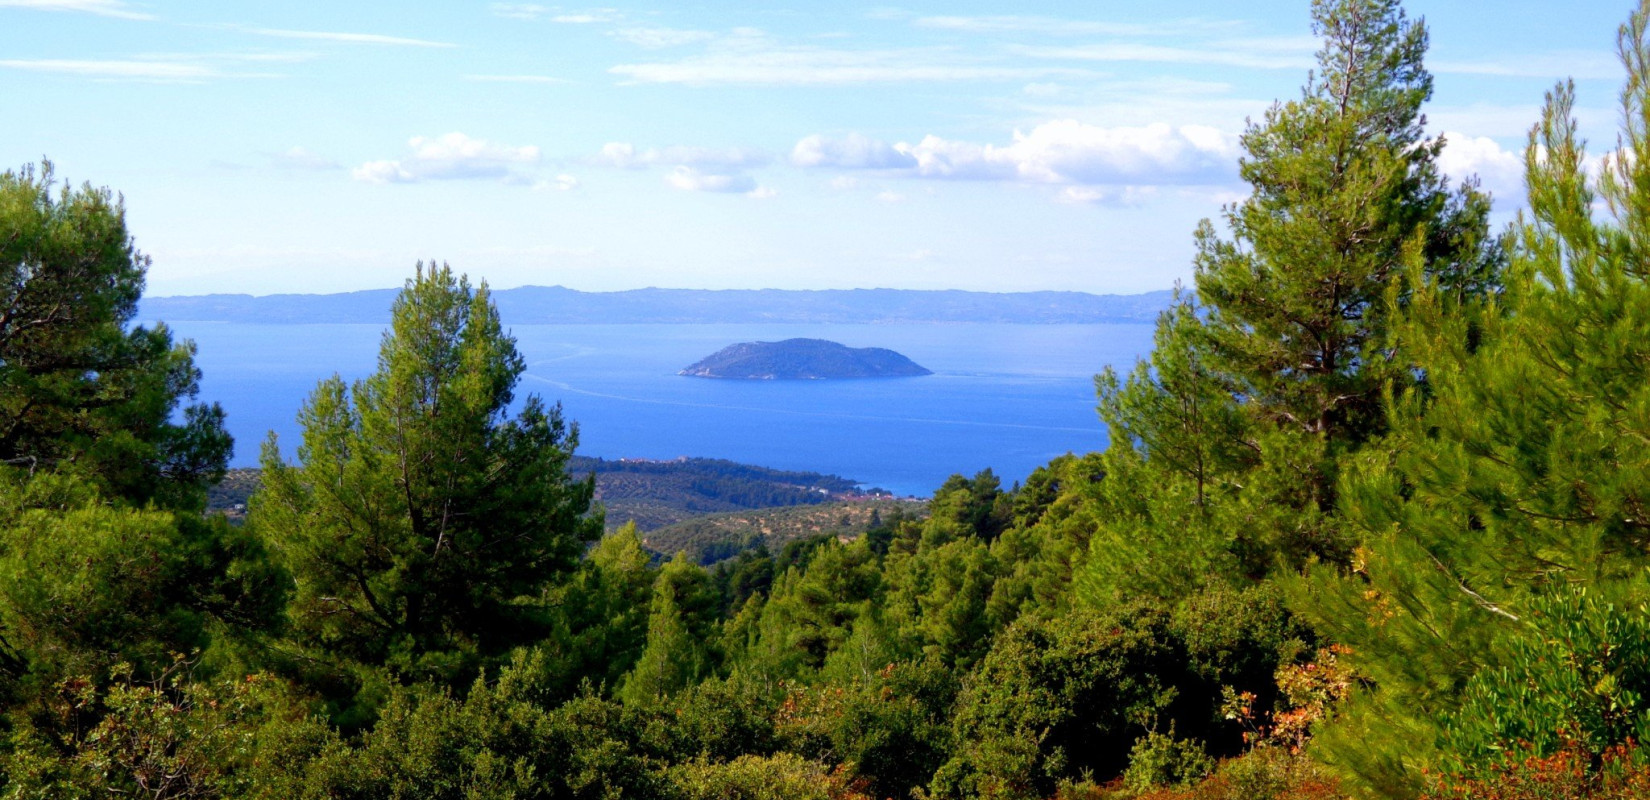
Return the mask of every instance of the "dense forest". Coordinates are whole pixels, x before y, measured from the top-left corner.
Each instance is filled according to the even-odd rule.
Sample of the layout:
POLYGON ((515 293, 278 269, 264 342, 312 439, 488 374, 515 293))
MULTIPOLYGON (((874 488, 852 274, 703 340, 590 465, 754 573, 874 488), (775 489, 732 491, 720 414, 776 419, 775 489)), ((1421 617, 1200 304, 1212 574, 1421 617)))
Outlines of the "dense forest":
POLYGON ((1318 65, 1297 98, 1272 105, 1242 136, 1248 196, 1196 231, 1195 282, 1158 321, 1155 350, 1132 371, 1098 376, 1098 410, 1112 441, 1104 452, 1060 457, 1009 489, 988 473, 946 481, 922 518, 898 516, 847 542, 830 535, 743 554, 708 570, 683 556, 655 566, 633 526, 606 533, 592 481, 570 467, 579 431, 553 404, 514 393, 524 366, 488 292, 438 263, 423 264, 394 301, 376 372, 357 383, 322 381, 299 413, 303 436, 289 461, 271 439, 244 526, 202 511, 231 449, 222 409, 197 403, 193 346, 132 322, 147 268, 111 191, 58 185, 49 164, 0 175, 0 781, 5 797, 296 798, 1200 798, 1613 798, 1650 796, 1650 516, 1650 3, 1621 29, 1623 127, 1619 147, 1595 159, 1576 136, 1570 84, 1557 85, 1529 136, 1526 209, 1506 231, 1490 230, 1490 202, 1471 178, 1440 173, 1441 141, 1424 133, 1426 29, 1391 0, 1315 0, 1318 65))

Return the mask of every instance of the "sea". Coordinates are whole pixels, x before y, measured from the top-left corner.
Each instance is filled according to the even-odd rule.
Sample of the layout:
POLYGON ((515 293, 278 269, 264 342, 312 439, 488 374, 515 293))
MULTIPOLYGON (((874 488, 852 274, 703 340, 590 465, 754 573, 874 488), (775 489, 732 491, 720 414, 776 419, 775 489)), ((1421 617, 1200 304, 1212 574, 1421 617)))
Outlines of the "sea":
MULTIPOLYGON (((1082 324, 1060 325, 927 323, 923 324, 708 324, 522 325, 509 328, 528 366, 517 395, 535 394, 561 404, 565 417, 578 425, 578 453, 612 459, 710 457, 781 469, 830 473, 902 495, 928 496, 952 474, 972 475, 989 467, 1009 486, 1058 455, 1101 450, 1108 438, 1095 410, 1094 375, 1109 364, 1125 372, 1150 350, 1153 326, 1138 324, 1082 324), (678 370, 732 343, 796 338, 824 338, 853 347, 887 347, 905 355, 935 374, 911 378, 801 381, 746 381, 680 377, 678 370)), ((176 337, 196 342, 202 400, 221 403, 236 441, 233 466, 257 466, 261 444, 272 435, 286 458, 294 458, 301 435, 296 415, 318 381, 336 374, 353 381, 373 372, 384 327, 365 324, 169 323, 176 337)))

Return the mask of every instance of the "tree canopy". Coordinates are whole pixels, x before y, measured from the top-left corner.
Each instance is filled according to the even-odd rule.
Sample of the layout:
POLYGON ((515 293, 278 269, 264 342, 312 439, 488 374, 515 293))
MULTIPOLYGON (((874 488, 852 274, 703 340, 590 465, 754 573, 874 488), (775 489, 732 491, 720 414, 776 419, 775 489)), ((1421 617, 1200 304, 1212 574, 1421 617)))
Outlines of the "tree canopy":
POLYGON ((477 290, 446 266, 421 266, 394 303, 392 327, 384 334, 376 373, 349 386, 337 377, 321 382, 299 415, 304 431, 296 464, 286 462, 274 437, 263 446, 264 490, 254 499, 249 520, 297 578, 290 623, 309 645, 349 663, 386 667, 403 676, 468 681, 479 665, 543 634, 548 622, 537 599, 557 576, 570 570, 601 529, 601 517, 589 513, 595 483, 567 476, 564 467, 577 442, 577 430, 535 396, 511 408, 524 363, 501 323, 484 285, 477 290))
POLYGON ((127 230, 123 203, 106 189, 57 187, 51 164, 0 173, 0 463, 31 468, 69 470, 95 479, 115 493, 140 504, 152 499, 199 507, 205 486, 221 478, 233 442, 223 428, 223 410, 216 405, 187 405, 180 420, 173 419, 180 403, 196 395, 199 377, 192 343, 175 344, 166 326, 131 326, 150 261, 135 246, 127 230))

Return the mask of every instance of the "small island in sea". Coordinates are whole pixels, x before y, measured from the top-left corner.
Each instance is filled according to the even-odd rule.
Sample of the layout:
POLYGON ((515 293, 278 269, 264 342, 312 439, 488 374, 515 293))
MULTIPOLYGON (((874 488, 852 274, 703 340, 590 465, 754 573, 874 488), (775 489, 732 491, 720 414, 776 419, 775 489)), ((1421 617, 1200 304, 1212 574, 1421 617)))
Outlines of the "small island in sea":
POLYGON ((882 348, 852 348, 828 340, 797 338, 776 342, 750 342, 731 345, 681 370, 680 376, 749 380, 800 380, 908 377, 933 374, 898 352, 882 348))

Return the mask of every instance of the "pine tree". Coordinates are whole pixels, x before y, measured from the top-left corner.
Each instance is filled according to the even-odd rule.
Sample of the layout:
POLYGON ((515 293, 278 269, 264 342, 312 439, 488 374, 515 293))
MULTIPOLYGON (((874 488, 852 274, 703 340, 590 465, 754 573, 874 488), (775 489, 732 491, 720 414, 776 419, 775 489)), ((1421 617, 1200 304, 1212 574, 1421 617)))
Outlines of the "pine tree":
POLYGON ((626 676, 618 694, 626 703, 645 707, 693 686, 709 676, 717 661, 717 655, 712 648, 715 610, 718 606, 707 572, 686 559, 685 553, 680 553, 663 568, 654 583, 651 607, 647 623, 646 644, 633 670, 626 676))
POLYGON ((0 173, 0 463, 29 470, 56 469, 87 476, 110 495, 141 505, 155 499, 163 505, 199 510, 204 504, 204 488, 222 477, 232 445, 219 406, 191 405, 184 409, 182 425, 173 420, 180 403, 196 395, 199 381, 192 343, 174 343, 166 326, 132 326, 150 261, 136 248, 126 226, 124 205, 106 189, 55 187, 51 164, 0 173))
POLYGON ((1241 172, 1253 193, 1225 211, 1228 240, 1207 220, 1198 228, 1194 296, 1183 298, 1160 322, 1154 352, 1126 381, 1109 370, 1099 378, 1100 412, 1111 431, 1102 528, 1093 539, 1090 567, 1081 579, 1083 596, 1098 604, 1133 593, 1180 595, 1207 581, 1252 579, 1317 558, 1344 561, 1346 546, 1332 519, 1339 460, 1382 432, 1381 387, 1402 377, 1390 348, 1391 312, 1407 303, 1406 279, 1415 272, 1466 299, 1493 289, 1500 261, 1487 230, 1488 199, 1469 183, 1452 190, 1435 164, 1444 142, 1424 137, 1421 110, 1433 87, 1422 61, 1428 38, 1423 24, 1407 20, 1397 0, 1315 0, 1314 27, 1325 43, 1300 99, 1276 105, 1244 134, 1241 172))
POLYGON ((322 382, 299 414, 304 431, 296 465, 286 463, 273 436, 263 448, 264 488, 252 501, 252 524, 282 554, 297 583, 290 618, 300 641, 346 663, 388 666, 395 673, 455 682, 467 680, 477 665, 543 633, 542 591, 557 575, 570 569, 601 529, 600 517, 588 513, 595 485, 568 477, 565 466, 577 441, 577 430, 564 423, 558 406, 547 408, 533 395, 510 417, 515 387, 525 364, 504 331, 485 285, 476 290, 446 267, 422 265, 394 303, 392 326, 383 339, 376 373, 348 388, 337 376, 322 382))
POLYGON ((1424 24, 1407 20, 1397 0, 1314 0, 1314 30, 1324 41, 1315 72, 1297 101, 1276 105, 1244 135, 1241 173, 1253 193, 1225 214, 1232 240, 1221 239, 1210 222, 1199 226, 1195 284, 1202 317, 1193 335, 1213 369, 1256 417, 1337 442, 1359 443, 1380 430, 1379 394, 1389 376, 1386 331, 1391 305, 1388 290, 1416 263, 1423 274, 1459 291, 1482 292, 1494 279, 1497 255, 1486 233, 1487 198, 1469 187, 1453 192, 1435 165, 1445 142, 1424 137, 1421 105, 1432 96, 1432 79, 1421 63, 1428 42, 1424 24))
POLYGON ((1629 75, 1622 97, 1626 129, 1598 179, 1591 178, 1571 113, 1574 87, 1562 84, 1553 93, 1525 151, 1530 207, 1515 226, 1504 293, 1488 308, 1460 303, 1445 280, 1423 276, 1399 332, 1407 370, 1423 380, 1395 394, 1389 452, 1363 460, 1346 482, 1345 514, 1364 540, 1347 575, 1321 568, 1296 604, 1335 639, 1351 646, 1350 662, 1373 683, 1320 738, 1320 752, 1354 782, 1385 795, 1404 796, 1418 791, 1423 769, 1487 769, 1492 757, 1552 754, 1565 736, 1598 758, 1610 747, 1650 735, 1650 640, 1643 627, 1646 567, 1650 567, 1650 449, 1650 238, 1650 3, 1620 33, 1620 50, 1629 75))
POLYGON ((549 590, 548 603, 554 610, 555 631, 545 646, 553 650, 559 690, 563 696, 569 696, 586 680, 599 687, 616 688, 638 660, 646 643, 650 600, 658 570, 650 566, 651 559, 633 523, 629 523, 603 536, 569 580, 549 590))

